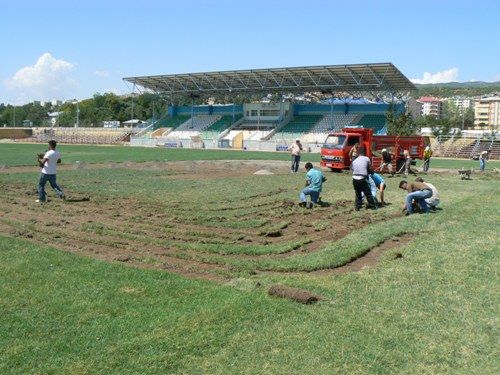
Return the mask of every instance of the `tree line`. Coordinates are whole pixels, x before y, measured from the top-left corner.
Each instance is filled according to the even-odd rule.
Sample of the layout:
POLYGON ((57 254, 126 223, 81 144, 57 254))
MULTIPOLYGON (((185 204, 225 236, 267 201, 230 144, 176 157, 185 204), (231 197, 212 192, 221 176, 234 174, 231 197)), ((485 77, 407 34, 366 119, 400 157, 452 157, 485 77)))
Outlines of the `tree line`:
POLYGON ((31 103, 20 106, 16 106, 0 104, 0 126, 22 126, 24 121, 30 121, 33 126, 40 127, 51 126, 49 113, 59 112, 58 121, 59 126, 66 127, 73 127, 77 120, 77 109, 79 110, 78 117, 79 125, 83 127, 101 127, 103 121, 116 120, 122 122, 134 118, 143 120, 164 115, 167 110, 168 103, 157 95, 151 94, 134 95, 133 101, 131 96, 119 96, 112 93, 96 94, 91 98, 82 100, 78 102, 67 102, 60 105, 54 105, 47 103, 42 106, 40 103, 31 103))
MULTIPOLYGON (((157 94, 149 93, 125 96, 119 96, 112 93, 101 94, 97 93, 91 98, 82 100, 78 102, 67 102, 61 105, 31 103, 20 106, 0 104, 0 126, 22 126, 24 120, 36 127, 51 126, 50 119, 48 113, 59 112, 58 125, 65 127, 73 127, 77 121, 77 107, 79 125, 83 127, 101 127, 103 121, 116 120, 121 122, 133 119, 146 120, 152 118, 158 118, 166 114, 170 100, 157 94)), ((390 111, 386 114, 389 134, 400 134, 409 132, 413 135, 415 130, 424 127, 430 127, 441 133, 446 133, 452 128, 467 128, 473 125, 474 115, 472 108, 468 110, 462 115, 452 103, 445 102, 443 117, 438 119, 429 116, 420 118, 414 121, 408 115, 397 115, 390 111)), ((456 88, 448 87, 425 87, 419 87, 414 96, 419 97, 425 95, 445 96, 437 93, 449 95, 456 94, 456 88)), ((228 94, 219 97, 215 100, 220 103, 234 102, 239 103, 250 102, 261 99, 261 96, 240 94, 236 96, 228 94)), ((202 104, 206 103, 206 98, 200 97, 180 97, 175 99, 178 105, 202 104)), ((471 96, 471 92, 491 93, 491 87, 479 87, 459 90, 468 90, 466 95, 471 96)))

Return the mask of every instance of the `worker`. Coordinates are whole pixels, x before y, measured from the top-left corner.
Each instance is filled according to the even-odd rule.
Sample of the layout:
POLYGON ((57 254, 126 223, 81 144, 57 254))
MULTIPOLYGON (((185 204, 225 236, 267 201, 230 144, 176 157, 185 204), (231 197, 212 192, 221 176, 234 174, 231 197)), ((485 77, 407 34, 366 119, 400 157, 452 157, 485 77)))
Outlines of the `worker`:
POLYGON ((288 147, 288 150, 291 151, 292 160, 291 169, 291 173, 297 173, 299 168, 300 158, 301 152, 303 148, 301 144, 300 139, 297 138, 293 144, 288 147))
POLYGON ((436 210, 436 207, 439 205, 440 201, 439 197, 439 193, 436 187, 432 184, 423 180, 421 177, 417 177, 415 181, 425 183, 432 191, 432 196, 429 198, 425 199, 426 202, 429 206, 431 210, 436 210))
POLYGON ((371 181, 372 181, 376 188, 375 189, 375 194, 373 194, 373 195, 376 200, 376 190, 378 189, 380 193, 380 203, 381 205, 385 205, 384 196, 384 194, 386 186, 385 182, 381 175, 380 175, 376 173, 372 173, 370 176, 371 181))
POLYGON ((408 193, 405 200, 405 203, 401 209, 406 210, 407 215, 411 215, 414 210, 413 203, 415 202, 421 209, 425 213, 429 213, 429 207, 425 199, 431 198, 432 194, 432 190, 429 186, 422 182, 409 182, 405 180, 402 180, 399 185, 399 189, 400 188, 407 191, 408 193))
POLYGON ((425 150, 424 151, 424 156, 423 171, 424 173, 428 173, 430 162, 431 157, 433 153, 430 147, 431 146, 426 146, 425 150))
POLYGON ((349 151, 349 157, 350 161, 352 161, 358 157, 360 149, 360 146, 358 142, 357 141, 349 151))
POLYGON ((409 176, 408 175, 411 171, 411 162, 412 160, 409 152, 406 148, 403 153, 405 162, 404 167, 405 171, 404 172, 405 176, 409 176))
POLYGON ((482 151, 479 156, 480 168, 481 172, 484 172, 486 165, 486 161, 489 160, 489 151, 482 151))
POLYGON ((312 163, 308 162, 305 164, 306 174, 306 186, 300 193, 299 197, 300 201, 299 205, 307 208, 312 209, 318 202, 319 197, 322 190, 322 185, 326 180, 323 174, 320 170, 313 168, 312 163), (310 198, 310 202, 307 201, 307 196, 311 197, 310 198))
POLYGON ((379 169, 380 172, 384 172, 383 171, 386 166, 388 170, 392 177, 394 175, 392 167, 392 157, 390 153, 389 153, 386 148, 382 149, 382 163, 379 169))
POLYGON ((363 196, 362 193, 366 196, 368 205, 367 208, 376 208, 376 204, 372 195, 368 179, 369 174, 373 172, 372 170, 371 163, 369 158, 365 156, 365 152, 364 148, 360 148, 359 152, 359 156, 353 161, 351 165, 352 173, 353 185, 355 192, 355 210, 359 211, 362 205, 363 196))

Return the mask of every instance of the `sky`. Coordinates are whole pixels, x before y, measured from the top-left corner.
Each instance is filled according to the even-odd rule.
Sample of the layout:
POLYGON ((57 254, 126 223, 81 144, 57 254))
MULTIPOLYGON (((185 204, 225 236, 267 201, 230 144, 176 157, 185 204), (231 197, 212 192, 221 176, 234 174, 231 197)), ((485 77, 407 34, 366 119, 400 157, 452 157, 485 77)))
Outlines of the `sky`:
POLYGON ((199 0, 165 1, 153 0, 80 0, 52 1, 0 0, 1 17, 0 24, 0 103, 22 104, 36 100, 87 98, 98 92, 131 93, 132 87, 121 79, 132 76, 228 70, 361 63, 391 62, 415 83, 437 83, 455 81, 500 81, 499 17, 500 0, 484 0, 478 2, 455 0, 414 1, 378 0, 339 1, 335 0, 282 1, 272 0, 199 0))

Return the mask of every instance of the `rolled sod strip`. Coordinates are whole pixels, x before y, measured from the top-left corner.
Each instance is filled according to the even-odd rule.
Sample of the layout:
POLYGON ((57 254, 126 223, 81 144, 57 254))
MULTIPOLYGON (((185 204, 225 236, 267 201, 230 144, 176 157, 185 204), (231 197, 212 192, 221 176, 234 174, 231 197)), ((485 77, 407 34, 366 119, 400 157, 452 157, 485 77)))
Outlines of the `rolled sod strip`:
POLYGON ((278 284, 276 284, 269 287, 268 294, 272 296, 276 296, 281 298, 285 298, 304 304, 309 304, 314 303, 322 299, 321 297, 313 294, 305 290, 300 289, 286 286, 278 284))

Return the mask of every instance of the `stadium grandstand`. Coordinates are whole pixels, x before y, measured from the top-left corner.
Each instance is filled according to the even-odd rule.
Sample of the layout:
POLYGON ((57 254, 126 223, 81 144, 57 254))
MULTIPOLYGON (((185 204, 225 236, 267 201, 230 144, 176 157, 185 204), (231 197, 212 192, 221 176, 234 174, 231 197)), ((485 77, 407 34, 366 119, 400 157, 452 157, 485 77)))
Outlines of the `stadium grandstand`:
POLYGON ((282 150, 296 138, 303 140, 311 151, 318 150, 328 133, 337 131, 345 127, 370 127, 378 134, 385 134, 387 129, 385 115, 391 104, 398 113, 404 111, 406 105, 400 99, 416 88, 392 63, 380 63, 267 69, 130 77, 123 79, 133 85, 133 91, 157 93, 167 98, 172 104, 161 118, 149 121, 147 126, 131 136, 131 145, 144 146, 226 148, 257 150, 282 150), (265 100, 250 103, 182 106, 174 104, 181 98, 200 98, 208 103, 222 96, 252 95, 264 97, 270 93, 281 99, 275 101, 265 100), (305 93, 317 93, 328 99, 313 103, 294 102, 293 97, 305 93))

